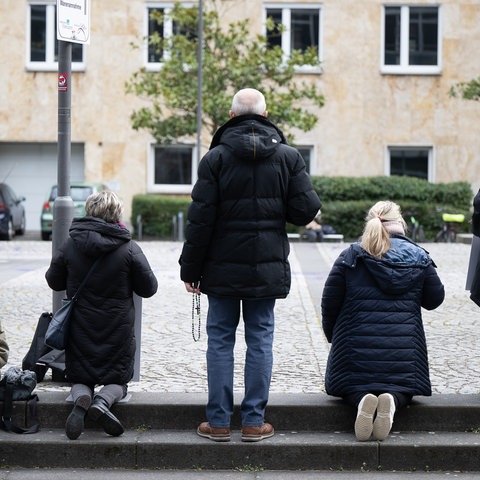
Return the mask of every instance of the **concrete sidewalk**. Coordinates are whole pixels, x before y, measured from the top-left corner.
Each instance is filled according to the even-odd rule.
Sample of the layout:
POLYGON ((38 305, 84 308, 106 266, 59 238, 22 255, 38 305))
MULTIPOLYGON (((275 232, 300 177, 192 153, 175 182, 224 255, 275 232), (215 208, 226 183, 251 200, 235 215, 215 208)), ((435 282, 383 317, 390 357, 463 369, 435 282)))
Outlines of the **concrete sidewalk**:
MULTIPOLYGON (((194 342, 192 338, 191 299, 179 277, 178 259, 181 249, 180 242, 140 242, 159 280, 159 291, 153 298, 143 300, 141 368, 141 381, 131 383, 130 391, 184 393, 206 393, 205 353, 206 349, 205 321, 208 304, 206 296, 201 297, 202 322, 200 342, 194 342)), ((318 310, 324 281, 336 257, 347 244, 329 243, 294 243, 291 250, 292 286, 290 296, 276 303, 276 326, 271 393, 324 393, 323 381, 329 346, 324 338, 318 310)), ((438 265, 438 272, 446 288, 446 299, 443 305, 433 312, 422 311, 429 350, 432 384, 434 393, 478 393, 480 385, 480 352, 477 346, 480 339, 480 313, 478 307, 469 299, 464 287, 471 246, 464 244, 433 244, 423 244, 438 265)), ((14 279, 2 281, 0 291, 1 319, 11 350, 9 365, 19 365, 30 344, 39 315, 44 311, 51 311, 52 294, 43 277, 51 257, 51 243, 39 241, 0 242, 0 263, 13 258, 21 264, 14 279)), ((237 339, 235 387, 240 396, 242 391, 244 346, 241 333, 237 339)), ((47 381, 39 384, 38 390, 60 390, 68 388, 47 381)))
MULTIPOLYGON (((204 418, 206 395, 205 351, 206 337, 203 322, 201 341, 193 342, 191 330, 191 299, 179 278, 177 261, 182 245, 172 242, 142 242, 142 247, 158 276, 160 287, 156 296, 143 302, 141 380, 131 384, 132 397, 128 402, 115 405, 114 410, 127 429, 120 438, 112 438, 87 421, 85 433, 75 442, 67 440, 63 425, 72 405, 65 402, 69 387, 46 380, 37 386, 41 431, 34 435, 15 435, 0 431, 0 463, 3 479, 64 478, 71 475, 81 479, 101 478, 192 478, 279 479, 348 478, 365 473, 371 478, 386 479, 450 476, 469 479, 479 474, 458 471, 480 472, 478 429, 480 423, 478 329, 478 309, 464 290, 470 247, 464 244, 424 244, 431 253, 446 288, 446 301, 437 311, 423 313, 429 351, 434 397, 418 397, 411 407, 398 412, 391 435, 385 442, 357 442, 353 434, 354 409, 324 394, 323 377, 329 347, 323 335, 318 311, 324 282, 334 260, 346 244, 292 244, 292 289, 288 298, 277 302, 274 373, 267 415, 276 428, 276 436, 258 444, 246 444, 239 439, 238 404, 242 397, 243 361, 244 348, 242 338, 238 335, 236 377, 236 412, 234 416, 232 442, 222 445, 195 436, 195 428, 204 418), (421 470, 443 470, 443 473, 417 473, 421 470), (27 467, 10 469, 8 465, 27 467)), ((40 312, 51 310, 52 295, 43 277, 51 256, 51 244, 47 242, 24 241, 20 242, 0 242, 0 264, 4 264, 0 278, 1 319, 11 348, 10 365, 19 365, 29 347, 40 312), (6 280, 5 271, 13 272, 13 279, 6 280)), ((207 299, 202 296, 202 320, 206 319, 207 299)), ((22 403, 17 401, 17 412, 23 413, 22 403)))
POLYGON ((443 480, 447 479, 476 480, 480 479, 480 473, 450 472, 363 472, 352 476, 352 472, 312 471, 251 471, 247 469, 234 471, 230 470, 207 471, 198 470, 186 471, 136 470, 112 469, 108 470, 102 469, 75 469, 74 471, 66 469, 43 469, 39 470, 9 469, 4 471, 3 480, 62 480, 73 475, 76 480, 127 480, 319 480, 351 480, 361 475, 366 478, 376 480, 443 480))

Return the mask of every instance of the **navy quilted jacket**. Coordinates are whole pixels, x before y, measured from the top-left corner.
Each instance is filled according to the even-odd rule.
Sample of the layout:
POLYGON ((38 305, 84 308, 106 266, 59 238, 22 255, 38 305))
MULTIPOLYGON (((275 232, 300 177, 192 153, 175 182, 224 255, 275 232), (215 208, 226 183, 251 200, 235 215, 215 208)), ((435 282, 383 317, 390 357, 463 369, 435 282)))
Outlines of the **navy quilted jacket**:
POLYGON ((213 139, 211 147, 199 164, 198 179, 192 191, 192 203, 189 209, 185 235, 186 239, 180 259, 181 279, 186 282, 200 282, 201 292, 215 296, 235 298, 285 298, 290 289, 289 245, 285 229, 287 221, 297 225, 304 225, 310 222, 317 214, 321 204, 306 171, 304 160, 296 149, 288 145, 281 131, 264 117, 259 115, 244 115, 233 118, 218 130, 213 139))
POLYGON ((342 252, 334 264, 326 281, 322 298, 322 324, 327 340, 332 343, 327 365, 325 384, 327 393, 336 397, 358 392, 398 392, 413 395, 431 395, 427 349, 421 314, 421 307, 432 311, 444 301, 444 288, 436 272, 434 264, 427 252, 403 236, 393 235, 391 248, 381 260, 369 255, 357 242, 342 252))

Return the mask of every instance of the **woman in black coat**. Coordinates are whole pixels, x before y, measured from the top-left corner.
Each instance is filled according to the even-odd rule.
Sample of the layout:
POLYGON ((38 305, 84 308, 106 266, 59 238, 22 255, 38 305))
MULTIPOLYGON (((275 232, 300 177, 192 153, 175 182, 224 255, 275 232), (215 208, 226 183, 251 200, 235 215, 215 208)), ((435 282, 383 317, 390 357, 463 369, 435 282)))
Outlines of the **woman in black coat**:
POLYGON ((467 290, 470 290, 470 299, 480 307, 480 257, 479 253, 480 249, 480 189, 473 199, 473 212, 471 220, 472 224, 472 230, 473 236, 470 256, 469 269, 467 276, 467 290))
POLYGON ((332 343, 327 365, 325 385, 328 394, 344 398, 347 402, 358 408, 355 429, 356 438, 361 441, 369 440, 372 435, 377 440, 385 440, 392 427, 395 410, 408 404, 414 395, 431 395, 427 349, 421 313, 422 307, 428 310, 436 309, 444 301, 444 288, 435 270, 435 265, 427 252, 404 236, 406 225, 397 204, 383 200, 374 205, 369 211, 361 240, 342 252, 334 264, 326 281, 322 298, 322 324, 327 340, 332 343))
POLYGON ((125 429, 109 409, 126 395, 127 385, 133 375, 135 351, 134 320, 135 316, 133 293, 145 298, 151 297, 156 293, 158 285, 157 280, 142 250, 131 238, 131 233, 120 223, 123 207, 115 192, 105 191, 91 195, 86 202, 86 216, 73 220, 68 239, 53 257, 46 275, 47 284, 55 291, 65 290, 68 298, 73 296, 96 259, 100 260, 81 292, 73 310, 66 350, 66 378, 73 385, 71 390, 74 407, 66 422, 66 433, 69 439, 76 439, 83 432, 85 415, 100 423, 108 434, 115 436, 121 435, 125 429), (104 386, 94 396, 94 390, 97 385, 104 386))

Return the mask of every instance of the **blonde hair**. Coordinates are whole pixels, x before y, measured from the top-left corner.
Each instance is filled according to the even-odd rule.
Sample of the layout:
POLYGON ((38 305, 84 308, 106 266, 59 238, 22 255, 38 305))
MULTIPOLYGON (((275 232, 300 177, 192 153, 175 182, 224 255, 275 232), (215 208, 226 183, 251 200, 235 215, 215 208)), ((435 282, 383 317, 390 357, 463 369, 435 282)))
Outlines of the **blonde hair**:
POLYGON ((248 114, 253 114, 264 115, 266 108, 266 102, 263 94, 258 90, 251 88, 246 88, 238 91, 234 96, 232 102, 231 110, 236 116, 248 114))
POLYGON ((109 223, 119 223, 123 214, 123 207, 122 203, 118 197, 113 191, 105 190, 90 195, 86 201, 85 211, 87 216, 91 216, 103 219, 104 220, 109 223))
POLYGON ((380 201, 371 207, 364 221, 366 221, 360 243, 363 249, 377 258, 381 258, 390 248, 390 233, 405 234, 407 225, 402 216, 400 206, 391 201, 380 201))

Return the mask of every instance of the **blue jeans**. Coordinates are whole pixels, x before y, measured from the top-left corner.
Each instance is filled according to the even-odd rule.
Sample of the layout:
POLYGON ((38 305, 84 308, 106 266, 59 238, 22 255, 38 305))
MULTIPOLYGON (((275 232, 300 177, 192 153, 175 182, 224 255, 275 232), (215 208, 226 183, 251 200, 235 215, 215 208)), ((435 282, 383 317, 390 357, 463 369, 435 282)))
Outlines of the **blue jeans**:
POLYGON ((247 347, 244 371, 245 394, 241 406, 242 426, 258 426, 264 423, 264 414, 268 399, 272 371, 273 355, 272 351, 274 327, 274 299, 262 300, 245 300, 229 298, 221 298, 209 296, 209 305, 207 321, 208 346, 207 350, 208 400, 206 411, 208 421, 212 427, 223 428, 229 428, 233 409, 234 348, 237 328, 239 322, 241 305, 245 329, 245 340, 247 347))

